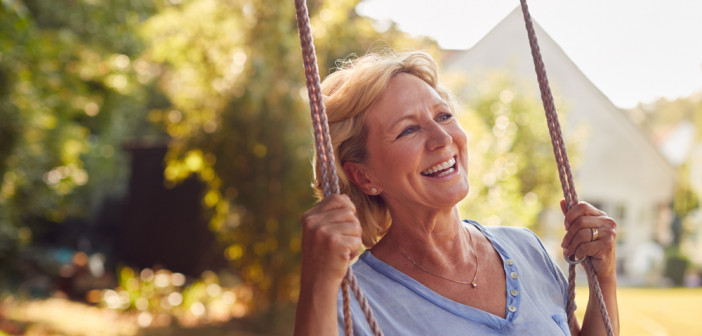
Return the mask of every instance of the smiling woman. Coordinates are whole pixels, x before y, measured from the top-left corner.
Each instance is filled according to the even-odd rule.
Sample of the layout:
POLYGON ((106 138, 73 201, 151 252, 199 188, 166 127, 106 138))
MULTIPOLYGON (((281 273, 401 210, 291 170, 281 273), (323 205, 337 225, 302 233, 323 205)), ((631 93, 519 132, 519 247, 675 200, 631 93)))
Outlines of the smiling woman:
MULTIPOLYGON (((450 209, 467 195, 469 187, 468 182, 468 160, 466 146, 466 135, 458 123, 448 105, 430 85, 410 73, 401 72, 394 75, 387 84, 386 90, 367 111, 366 122, 368 126, 368 135, 365 148, 367 152, 367 159, 361 162, 340 159, 344 172, 357 188, 365 192, 374 186, 389 210, 393 221, 398 221, 405 215, 415 216, 405 211, 393 214, 393 210, 406 209, 419 209, 423 207, 442 208, 450 209)), ((414 57, 424 56, 417 53, 414 57)))
MULTIPOLYGON (((349 162, 347 168, 357 172, 355 163, 366 162, 371 151, 365 146, 372 130, 381 138, 383 143, 393 142, 406 143, 400 139, 411 134, 418 125, 412 125, 412 119, 421 114, 421 110, 397 110, 402 114, 386 116, 386 127, 393 127, 393 133, 386 133, 376 128, 378 120, 366 121, 366 117, 379 118, 370 112, 371 106, 376 110, 378 101, 388 89, 388 85, 396 74, 412 75, 411 79, 419 80, 419 89, 429 89, 432 94, 430 98, 444 114, 441 119, 451 115, 453 100, 449 92, 438 84, 438 77, 432 58, 423 52, 411 55, 399 55, 395 57, 378 54, 370 54, 353 62, 349 61, 342 67, 327 77, 323 84, 324 101, 329 115, 329 123, 339 176, 341 193, 347 194, 361 211, 363 230, 363 244, 368 247, 373 246, 389 227, 390 217, 383 199, 375 193, 369 193, 355 186, 344 172, 341 162, 349 162)), ((322 196, 322 180, 317 178, 316 185, 318 196, 322 196)), ((412 94, 408 92, 403 99, 412 99, 412 94)), ((390 99, 385 99, 385 104, 391 104, 390 99)), ((316 176, 321 176, 319 169, 316 176)))
MULTIPOLYGON (((322 86, 342 195, 328 196, 303 215, 302 276, 295 331, 297 335, 332 335, 344 329, 339 289, 349 264, 358 254, 362 244, 367 249, 352 266, 380 327, 391 335, 471 334, 490 335, 544 335, 571 334, 566 318, 567 282, 536 236, 528 230, 509 227, 484 227, 473 220, 460 220, 456 205, 469 193, 467 136, 453 116, 452 96, 440 86, 434 60, 424 52, 389 53, 371 54, 346 63, 326 79, 322 86)), ((599 210, 586 203, 579 203, 566 213, 566 235, 562 245, 568 253, 577 257, 591 256, 613 323, 617 327, 614 243, 616 223, 599 210)), ((590 300, 581 334, 603 334, 602 325, 597 316, 597 300, 590 300)), ((371 334, 371 329, 363 319, 353 318, 354 334, 371 334)), ((321 169, 318 161, 316 186, 321 197, 321 169)), ((360 306, 352 302, 353 317, 363 316, 360 306)))

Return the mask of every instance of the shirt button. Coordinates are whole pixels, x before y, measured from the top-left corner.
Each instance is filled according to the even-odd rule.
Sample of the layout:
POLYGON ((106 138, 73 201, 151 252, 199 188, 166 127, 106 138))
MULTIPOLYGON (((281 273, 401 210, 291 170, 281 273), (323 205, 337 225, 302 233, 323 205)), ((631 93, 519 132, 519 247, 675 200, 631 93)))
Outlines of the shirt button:
POLYGON ((517 309, 515 305, 510 305, 509 304, 508 309, 510 312, 515 312, 517 309))
POLYGON ((511 259, 506 259, 506 263, 511 266, 514 265, 514 261, 511 259))
POLYGON ((511 295, 513 296, 517 296, 519 293, 520 292, 516 289, 512 289, 510 292, 511 295))
POLYGON ((510 275, 511 278, 516 279, 518 278, 518 274, 515 272, 511 272, 510 275))

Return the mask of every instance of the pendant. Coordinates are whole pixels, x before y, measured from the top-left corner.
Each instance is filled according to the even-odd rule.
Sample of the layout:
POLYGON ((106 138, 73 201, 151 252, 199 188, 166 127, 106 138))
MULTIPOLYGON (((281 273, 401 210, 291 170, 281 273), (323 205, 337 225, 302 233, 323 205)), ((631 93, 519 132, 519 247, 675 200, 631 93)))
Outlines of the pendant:
POLYGON ((474 280, 471 284, 473 288, 477 287, 477 285, 475 281, 474 280))

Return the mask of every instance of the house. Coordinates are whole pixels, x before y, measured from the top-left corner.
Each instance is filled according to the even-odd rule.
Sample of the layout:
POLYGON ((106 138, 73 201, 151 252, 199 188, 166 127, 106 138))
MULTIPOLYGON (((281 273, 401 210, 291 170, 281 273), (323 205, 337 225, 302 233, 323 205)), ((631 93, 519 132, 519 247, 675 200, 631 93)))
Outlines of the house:
MULTIPOLYGON (((567 118, 561 121, 564 132, 580 127, 588 130, 584 143, 580 144, 579 164, 573 167, 576 188, 580 199, 600 207, 618 222, 618 247, 619 271, 622 278, 638 284, 657 282, 662 272, 663 248, 660 242, 661 235, 666 236, 670 222, 669 204, 672 200, 675 178, 675 170, 647 135, 632 122, 625 113, 614 105, 579 69, 551 37, 535 22, 536 33, 555 100, 561 100, 568 108, 567 118)), ((537 81, 522 14, 518 7, 504 19, 474 46, 468 50, 448 52, 442 63, 442 72, 449 74, 462 74, 470 78, 485 76, 492 71, 508 72, 518 82, 531 83, 524 87, 540 101, 537 81)), ((554 255, 559 255, 560 233, 542 233, 542 237, 554 255)), ((544 217, 550 227, 562 227, 562 216, 559 209, 544 217)))

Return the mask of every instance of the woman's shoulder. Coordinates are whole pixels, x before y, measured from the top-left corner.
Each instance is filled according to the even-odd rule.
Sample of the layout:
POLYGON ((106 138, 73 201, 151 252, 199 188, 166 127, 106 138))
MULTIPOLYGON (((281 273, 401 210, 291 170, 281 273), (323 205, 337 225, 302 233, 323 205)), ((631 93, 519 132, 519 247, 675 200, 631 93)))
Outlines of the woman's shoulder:
POLYGON ((531 230, 523 227, 503 226, 484 226, 473 220, 464 220, 465 223, 473 225, 484 233, 489 238, 495 238, 502 242, 509 241, 522 242, 526 241, 533 242, 539 242, 539 240, 535 233, 531 230))
POLYGON ((481 231, 492 243, 501 254, 503 251, 509 254, 516 254, 529 255, 541 258, 548 253, 540 238, 530 229, 521 227, 503 226, 484 226, 474 221, 466 220, 465 223, 473 225, 481 231))
POLYGON ((537 273, 551 274, 556 283, 558 283, 561 289, 568 287, 562 273, 540 239, 534 232, 527 228, 504 226, 483 226, 473 221, 466 221, 466 223, 472 224, 479 228, 501 254, 507 258, 513 259, 520 264, 529 264, 532 270, 541 270, 537 273))

